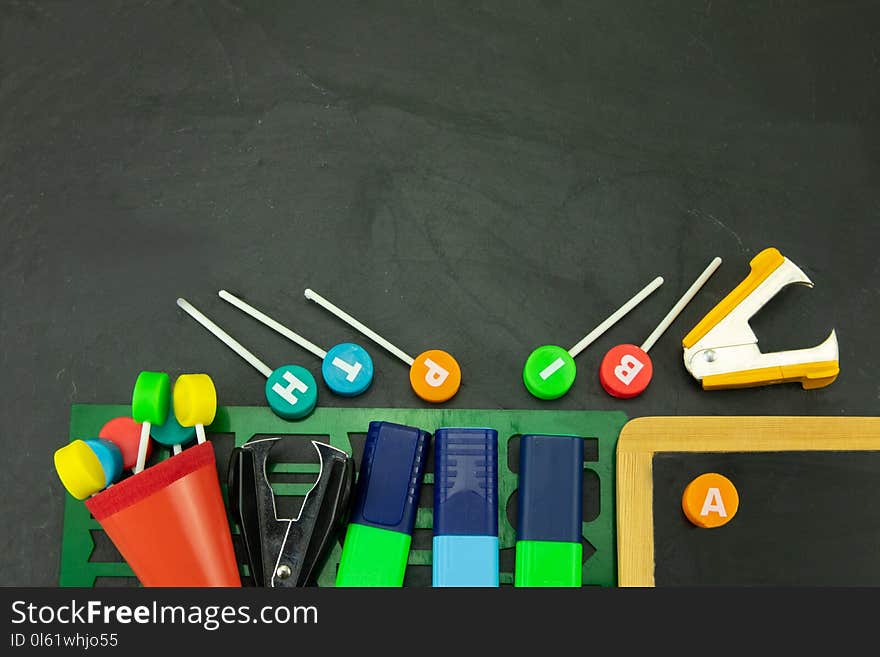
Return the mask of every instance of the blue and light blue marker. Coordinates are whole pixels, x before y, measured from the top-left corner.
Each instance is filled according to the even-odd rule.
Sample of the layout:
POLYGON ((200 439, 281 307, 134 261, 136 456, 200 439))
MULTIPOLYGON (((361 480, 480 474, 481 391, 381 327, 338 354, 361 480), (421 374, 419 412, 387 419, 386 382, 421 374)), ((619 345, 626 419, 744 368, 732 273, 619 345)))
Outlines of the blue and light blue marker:
POLYGON ((372 359, 364 348, 354 343, 340 343, 326 351, 252 306, 225 290, 219 290, 219 296, 226 301, 316 356, 322 360, 321 372, 325 382, 332 392, 341 396, 351 397, 359 395, 366 391, 372 382, 374 369, 372 359))
POLYGON ((300 365, 283 365, 274 370, 258 358, 183 298, 177 298, 177 305, 242 358, 266 377, 265 395, 271 410, 280 417, 287 420, 301 419, 311 413, 317 403, 317 384, 311 373, 300 365))
POLYGON ((433 526, 433 587, 499 587, 498 488, 498 435, 496 430, 479 428, 440 428, 435 433, 434 503, 433 526))

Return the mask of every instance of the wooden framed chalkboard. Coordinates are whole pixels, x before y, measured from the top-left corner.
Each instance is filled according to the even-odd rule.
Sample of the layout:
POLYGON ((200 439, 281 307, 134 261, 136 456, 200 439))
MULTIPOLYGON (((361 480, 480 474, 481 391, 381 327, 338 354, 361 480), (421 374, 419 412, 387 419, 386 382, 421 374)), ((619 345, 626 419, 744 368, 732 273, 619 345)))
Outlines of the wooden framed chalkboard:
POLYGON ((621 432, 617 449, 618 577, 620 586, 880 586, 880 417, 742 417, 648 417, 631 420, 621 432), (695 477, 710 472, 722 474, 735 484, 740 499, 737 513, 723 526, 706 529, 689 522, 682 509, 682 492, 695 477))

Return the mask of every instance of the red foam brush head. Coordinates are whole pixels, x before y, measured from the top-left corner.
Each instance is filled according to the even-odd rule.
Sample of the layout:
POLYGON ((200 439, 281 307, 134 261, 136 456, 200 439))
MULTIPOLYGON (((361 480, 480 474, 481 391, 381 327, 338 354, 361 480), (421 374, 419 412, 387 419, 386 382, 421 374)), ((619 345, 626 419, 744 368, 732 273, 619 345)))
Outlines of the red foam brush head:
POLYGON ((240 586, 241 582, 231 540, 230 530, 217 476, 213 446, 207 442, 188 449, 114 485, 86 501, 87 508, 101 525, 144 586, 196 587, 201 586, 240 586))

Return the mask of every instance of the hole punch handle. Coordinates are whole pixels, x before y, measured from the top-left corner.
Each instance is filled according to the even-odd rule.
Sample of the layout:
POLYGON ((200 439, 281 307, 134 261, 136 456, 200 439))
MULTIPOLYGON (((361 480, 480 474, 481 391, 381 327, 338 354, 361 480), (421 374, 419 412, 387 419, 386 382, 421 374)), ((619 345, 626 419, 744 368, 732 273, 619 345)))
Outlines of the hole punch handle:
POLYGON ((244 552, 241 556, 248 564, 252 578, 251 585, 266 587, 299 587, 312 585, 334 542, 343 529, 347 516, 354 481, 353 460, 344 452, 324 443, 312 442, 320 457, 321 469, 317 482, 307 495, 298 517, 294 519, 278 518, 273 491, 266 476, 269 453, 281 437, 248 442, 233 451, 228 477, 231 514, 241 529, 244 552))

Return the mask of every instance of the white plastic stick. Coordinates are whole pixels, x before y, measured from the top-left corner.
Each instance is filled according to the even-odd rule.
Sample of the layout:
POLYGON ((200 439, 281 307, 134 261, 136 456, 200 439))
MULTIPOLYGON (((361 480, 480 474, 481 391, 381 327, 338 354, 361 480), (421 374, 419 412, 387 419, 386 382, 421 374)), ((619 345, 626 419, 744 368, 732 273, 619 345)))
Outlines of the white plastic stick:
POLYGON ((220 297, 249 315, 315 355, 320 359, 324 359, 326 355, 326 351, 250 305, 239 298, 224 290, 220 290, 218 293, 220 297))
POLYGON ((172 446, 172 450, 174 455, 180 454, 182 451, 182 447, 180 444, 176 444, 172 446))
POLYGON ((588 346, 641 302, 654 291, 663 284, 664 280, 662 276, 658 276, 595 328, 574 346, 568 350, 573 359, 584 350, 588 346))
POLYGON ((641 346, 642 351, 648 352, 659 338, 672 323, 684 308, 693 298, 710 277, 720 265, 723 260, 719 257, 715 257, 702 273, 672 308, 641 346))
POLYGON ((146 461, 147 448, 150 438, 150 432, 151 426, 150 422, 143 422, 138 447, 138 451, 136 464, 133 473, 137 474, 144 470, 146 461))
POLYGON ((197 443, 202 444, 206 442, 206 438, 205 429, 203 424, 196 424, 195 427, 197 438, 197 443))
POLYGON ((307 299, 316 303, 347 323, 367 337, 371 339, 401 360, 409 366, 413 365, 414 359, 360 322, 312 290, 307 288, 303 293, 307 299))
POLYGON ((271 375, 273 370, 249 351, 183 298, 177 298, 177 305, 185 311, 216 337, 267 378, 271 375))

